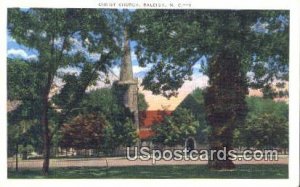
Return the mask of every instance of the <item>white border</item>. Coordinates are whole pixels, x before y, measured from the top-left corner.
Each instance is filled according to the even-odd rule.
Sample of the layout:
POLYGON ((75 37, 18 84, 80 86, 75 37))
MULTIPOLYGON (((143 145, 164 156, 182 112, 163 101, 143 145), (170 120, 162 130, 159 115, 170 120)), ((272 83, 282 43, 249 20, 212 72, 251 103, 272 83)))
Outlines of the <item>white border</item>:
MULTIPOLYGON (((255 0, 242 2, 239 0, 203 0, 199 1, 193 0, 84 0, 86 1, 78 0, 4 0, 5 7, 18 7, 22 6, 22 8, 26 8, 30 7, 35 8, 35 7, 56 8, 64 8, 68 7, 77 8, 97 8, 100 2, 119 3, 119 2, 126 3, 137 3, 141 4, 146 3, 163 3, 167 4, 172 3, 176 4, 181 3, 187 4, 188 3, 192 3, 194 9, 288 9, 292 8, 292 6, 297 4, 297 0, 284 0, 286 1, 278 0, 272 0, 272 2, 267 1, 255 0)), ((124 8, 119 6, 114 8, 124 8)))
MULTIPOLYGON (((0 99, 0 125, 2 125, 0 132, 0 146, 2 151, 0 155, 0 182, 1 186, 9 187, 16 186, 66 186, 71 182, 72 187, 91 185, 98 186, 112 185, 139 186, 147 187, 148 186, 163 186, 167 185, 178 186, 239 186, 245 185, 250 186, 261 186, 284 187, 282 186, 294 187, 299 186, 299 92, 299 63, 300 43, 299 39, 300 31, 300 2, 296 0, 274 0, 270 1, 254 0, 249 1, 233 0, 168 0, 170 1, 162 0, 158 1, 134 0, 113 1, 107 0, 45 0, 2 0, 0 3, 0 38, 2 38, 0 46, 0 61, 1 65, 0 72, 0 88, 1 92, 0 99), (173 179, 161 180, 147 179, 133 180, 129 179, 125 180, 108 179, 94 180, 89 180, 85 179, 79 180, 60 180, 56 179, 46 180, 24 180, 20 179, 16 180, 11 179, 7 180, 6 165, 6 136, 6 70, 6 28, 7 8, 16 7, 20 7, 24 8, 31 7, 60 8, 65 8, 69 7, 76 8, 99 8, 97 4, 101 2, 124 2, 141 3, 145 2, 164 3, 192 3, 192 9, 286 9, 290 10, 290 77, 289 86, 290 92, 289 103, 289 136, 290 140, 289 173, 289 179, 262 180, 246 179, 241 180, 233 179, 219 180, 213 179, 173 179)), ((123 7, 114 7, 118 9, 123 7)))

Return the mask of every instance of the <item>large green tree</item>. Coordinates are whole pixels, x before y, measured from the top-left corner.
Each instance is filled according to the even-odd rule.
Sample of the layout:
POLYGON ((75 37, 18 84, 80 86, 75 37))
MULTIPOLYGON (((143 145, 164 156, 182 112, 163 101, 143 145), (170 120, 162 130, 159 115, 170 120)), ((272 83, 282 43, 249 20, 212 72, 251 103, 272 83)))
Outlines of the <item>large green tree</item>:
POLYGON ((18 156, 19 148, 23 146, 23 158, 27 158, 27 150, 30 146, 35 152, 41 153, 42 142, 41 141, 41 127, 37 123, 37 119, 40 114, 39 101, 37 95, 39 91, 39 83, 37 79, 40 73, 37 68, 37 64, 34 62, 28 63, 30 62, 22 60, 14 59, 8 59, 7 73, 8 91, 8 126, 7 124, 8 132, 8 155, 17 154, 18 156))
POLYGON ((108 22, 109 19, 113 19, 108 12, 114 11, 104 11, 93 9, 8 9, 8 32, 18 43, 37 51, 38 58, 35 63, 39 66, 38 71, 41 73, 38 79, 40 83, 39 92, 36 93, 39 101, 40 115, 39 120, 43 130, 43 139, 44 149, 43 154, 44 158, 43 169, 44 174, 48 174, 51 140, 56 131, 60 128, 64 121, 68 119, 84 94, 86 88, 94 82, 99 76, 99 71, 106 75, 109 69, 112 65, 118 53, 119 49, 113 37, 114 35, 111 26, 108 22), (60 75, 65 84, 61 92, 61 102, 55 105, 51 102, 50 93, 54 82, 54 78, 60 75), (71 67, 78 69, 78 74, 71 74, 59 75, 60 69, 71 67), (58 109, 54 111, 54 106, 58 109))
MULTIPOLYGON (((210 149, 220 149, 224 147, 229 151, 232 147, 232 141, 233 131, 238 123, 243 123, 247 110, 245 103, 248 87, 260 88, 269 86, 275 81, 286 81, 288 76, 289 13, 285 11, 229 10, 138 10, 133 14, 132 38, 137 40, 136 52, 140 66, 153 65, 141 84, 155 94, 162 94, 168 97, 177 96, 177 90, 181 87, 185 80, 190 80, 193 71, 193 67, 203 55, 208 61, 207 63, 201 62, 203 72, 209 76, 209 86, 206 93, 205 100, 208 123, 211 127, 210 141, 210 149)), ((220 161, 215 158, 209 161, 209 166, 216 169, 231 168, 235 166, 228 157, 225 161, 220 161)))

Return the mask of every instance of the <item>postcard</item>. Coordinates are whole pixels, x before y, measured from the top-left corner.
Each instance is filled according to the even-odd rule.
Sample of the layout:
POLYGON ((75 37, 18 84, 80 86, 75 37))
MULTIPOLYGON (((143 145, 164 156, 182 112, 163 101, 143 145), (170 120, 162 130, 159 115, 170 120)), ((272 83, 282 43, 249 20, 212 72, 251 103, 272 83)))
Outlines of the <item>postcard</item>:
MULTIPOLYGON (((256 186, 270 185, 277 186, 299 186, 299 90, 299 16, 295 2, 289 1, 288 6, 282 7, 269 3, 262 7, 257 3, 225 4, 201 3, 193 1, 102 1, 42 2, 34 1, 5 3, 5 21, 2 34, 7 36, 3 41, 6 51, 2 59, 6 62, 3 76, 5 93, 4 130, 6 175, 5 184, 10 185, 14 181, 33 181, 40 179, 47 185, 59 185, 62 178, 81 186, 88 183, 108 185, 116 179, 131 179, 128 185, 140 185, 148 180, 150 185, 154 179, 180 179, 178 183, 170 180, 170 185, 217 185, 215 178, 224 181, 224 186, 232 186, 250 183, 256 186), (77 183, 73 179, 83 179, 77 183)), ((165 185, 167 180, 158 180, 158 185, 165 185)))

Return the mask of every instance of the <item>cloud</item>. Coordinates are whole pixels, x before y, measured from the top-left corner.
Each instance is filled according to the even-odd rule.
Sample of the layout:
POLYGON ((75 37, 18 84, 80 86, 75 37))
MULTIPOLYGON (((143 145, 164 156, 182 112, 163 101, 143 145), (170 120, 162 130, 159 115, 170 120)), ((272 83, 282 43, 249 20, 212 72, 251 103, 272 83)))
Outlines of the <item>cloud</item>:
POLYGON ((146 67, 142 67, 138 65, 133 65, 133 73, 137 73, 145 71, 149 71, 153 66, 153 64, 147 64, 146 67))
POLYGON ((17 58, 21 58, 25 60, 36 60, 38 59, 37 55, 32 54, 30 55, 22 49, 10 49, 7 51, 7 55, 8 57, 17 58))
POLYGON ((134 65, 133 68, 133 73, 137 73, 146 71, 150 70, 151 67, 149 66, 143 67, 137 66, 139 65, 134 65))
POLYGON ((80 69, 76 67, 69 67, 71 66, 64 68, 60 68, 58 69, 58 73, 67 74, 74 74, 78 76, 81 72, 81 69, 80 69))

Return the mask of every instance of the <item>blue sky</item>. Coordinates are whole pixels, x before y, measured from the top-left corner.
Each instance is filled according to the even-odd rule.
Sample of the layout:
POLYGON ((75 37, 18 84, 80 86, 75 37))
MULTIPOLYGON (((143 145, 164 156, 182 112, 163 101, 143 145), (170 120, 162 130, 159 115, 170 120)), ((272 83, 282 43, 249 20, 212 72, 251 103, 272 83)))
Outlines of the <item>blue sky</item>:
POLYGON ((34 59, 37 58, 38 54, 37 50, 31 49, 26 47, 26 46, 18 44, 14 39, 7 34, 7 56, 12 58, 16 58, 27 59, 25 60, 32 58, 34 59))

